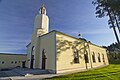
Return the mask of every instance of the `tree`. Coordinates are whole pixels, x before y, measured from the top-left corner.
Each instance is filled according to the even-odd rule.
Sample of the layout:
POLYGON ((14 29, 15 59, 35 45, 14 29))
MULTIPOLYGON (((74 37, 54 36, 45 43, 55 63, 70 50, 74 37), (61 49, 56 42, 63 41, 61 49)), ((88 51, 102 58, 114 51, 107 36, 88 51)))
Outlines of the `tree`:
POLYGON ((114 33, 118 43, 120 44, 119 38, 118 37, 117 32, 115 27, 117 26, 119 30, 120 29, 119 26, 119 22, 117 21, 120 21, 120 7, 119 3, 116 2, 120 2, 120 0, 94 0, 93 2, 92 0, 92 5, 93 3, 96 7, 96 14, 97 16, 95 17, 101 18, 107 16, 109 17, 108 24, 110 27, 111 28, 113 28, 114 33), (115 5, 116 4, 118 5, 115 5))
POLYGON ((120 48, 117 47, 119 46, 118 43, 112 43, 111 45, 107 47, 108 52, 109 50, 108 56, 109 60, 113 60, 118 59, 120 60, 120 48))

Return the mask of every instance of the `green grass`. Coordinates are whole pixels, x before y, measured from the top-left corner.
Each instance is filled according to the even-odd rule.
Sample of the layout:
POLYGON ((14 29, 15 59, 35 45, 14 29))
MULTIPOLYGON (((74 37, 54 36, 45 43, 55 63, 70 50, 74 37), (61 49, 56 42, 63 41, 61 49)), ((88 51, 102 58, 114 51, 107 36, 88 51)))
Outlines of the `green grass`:
POLYGON ((48 80, 120 80, 120 64, 110 64, 110 65, 103 68, 91 70, 83 72, 71 74, 67 75, 54 77, 48 80))

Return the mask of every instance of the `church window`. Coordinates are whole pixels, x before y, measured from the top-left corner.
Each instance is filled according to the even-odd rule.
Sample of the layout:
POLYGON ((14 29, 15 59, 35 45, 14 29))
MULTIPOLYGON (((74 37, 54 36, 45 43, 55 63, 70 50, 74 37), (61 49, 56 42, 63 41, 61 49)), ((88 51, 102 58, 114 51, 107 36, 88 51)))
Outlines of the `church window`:
POLYGON ((105 54, 102 54, 103 62, 105 62, 104 55, 105 54))
POLYGON ((33 45, 31 52, 31 59, 34 60, 34 55, 33 54, 35 49, 33 45))
POLYGON ((100 57, 100 53, 98 53, 98 62, 101 62, 100 57))
POLYGON ((88 52, 86 50, 84 55, 85 63, 89 63, 88 54, 88 52))
POLYGON ((93 62, 97 62, 95 60, 95 53, 93 51, 92 58, 93 62))
POLYGON ((34 50, 34 46, 33 45, 31 52, 32 54, 34 50))
POLYGON ((74 63, 79 63, 79 55, 78 50, 75 50, 74 53, 74 63))

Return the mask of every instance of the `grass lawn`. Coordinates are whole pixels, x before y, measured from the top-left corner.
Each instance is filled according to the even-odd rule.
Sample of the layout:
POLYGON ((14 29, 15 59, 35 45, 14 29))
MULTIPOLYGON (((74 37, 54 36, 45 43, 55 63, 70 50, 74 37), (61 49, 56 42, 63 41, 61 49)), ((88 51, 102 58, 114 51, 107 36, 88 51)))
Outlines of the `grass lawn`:
POLYGON ((120 64, 110 64, 110 65, 103 68, 92 70, 91 70, 84 72, 76 73, 62 76, 54 77, 49 80, 67 80, 65 79, 70 80, 120 80, 120 64))

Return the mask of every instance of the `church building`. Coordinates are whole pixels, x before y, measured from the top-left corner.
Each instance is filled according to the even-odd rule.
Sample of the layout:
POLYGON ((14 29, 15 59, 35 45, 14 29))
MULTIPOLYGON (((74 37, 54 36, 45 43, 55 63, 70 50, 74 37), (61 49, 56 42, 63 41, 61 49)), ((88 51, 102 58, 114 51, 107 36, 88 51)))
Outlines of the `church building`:
POLYGON ((82 38, 76 38, 74 37, 61 32, 54 30, 50 32, 49 31, 49 18, 46 14, 46 9, 43 3, 39 11, 38 15, 36 15, 34 22, 34 30, 32 34, 32 38, 30 43, 27 46, 27 60, 26 64, 28 68, 35 69, 44 69, 48 70, 53 73, 64 73, 72 71, 79 71, 92 68, 102 67, 108 65, 109 65, 108 58, 107 59, 106 49, 100 46, 94 44, 89 41, 86 40, 82 38))

